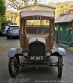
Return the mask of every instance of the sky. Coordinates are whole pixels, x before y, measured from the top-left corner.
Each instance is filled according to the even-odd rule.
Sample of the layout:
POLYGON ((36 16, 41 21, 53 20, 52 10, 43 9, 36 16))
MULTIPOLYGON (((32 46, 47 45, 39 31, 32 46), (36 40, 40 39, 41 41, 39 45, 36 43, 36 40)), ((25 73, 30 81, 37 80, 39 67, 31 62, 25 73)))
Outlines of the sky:
POLYGON ((55 2, 55 3, 58 2, 70 1, 73 1, 73 0, 41 0, 43 4, 44 3, 55 2))
POLYGON ((73 0, 40 0, 43 4, 47 4, 51 2, 57 3, 58 2, 62 2, 69 1, 73 1, 73 0))

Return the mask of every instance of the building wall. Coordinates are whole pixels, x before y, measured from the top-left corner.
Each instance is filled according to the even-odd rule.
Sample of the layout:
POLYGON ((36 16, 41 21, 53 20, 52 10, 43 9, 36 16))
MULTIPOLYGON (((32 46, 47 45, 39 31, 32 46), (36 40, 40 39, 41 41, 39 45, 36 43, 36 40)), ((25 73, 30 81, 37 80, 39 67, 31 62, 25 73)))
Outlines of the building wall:
POLYGON ((69 44, 73 42, 73 32, 72 28, 71 23, 58 23, 60 24, 56 24, 55 27, 55 40, 57 41, 58 39, 58 42, 62 43, 69 44))

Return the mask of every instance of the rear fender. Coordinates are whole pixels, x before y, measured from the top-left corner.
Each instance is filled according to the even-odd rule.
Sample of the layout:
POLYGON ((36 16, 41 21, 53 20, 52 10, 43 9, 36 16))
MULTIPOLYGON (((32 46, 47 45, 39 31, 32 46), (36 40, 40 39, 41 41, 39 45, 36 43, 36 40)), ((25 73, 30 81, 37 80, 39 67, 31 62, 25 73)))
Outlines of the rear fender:
POLYGON ((18 54, 18 55, 22 55, 22 49, 20 48, 10 48, 8 53, 8 57, 13 57, 18 54))

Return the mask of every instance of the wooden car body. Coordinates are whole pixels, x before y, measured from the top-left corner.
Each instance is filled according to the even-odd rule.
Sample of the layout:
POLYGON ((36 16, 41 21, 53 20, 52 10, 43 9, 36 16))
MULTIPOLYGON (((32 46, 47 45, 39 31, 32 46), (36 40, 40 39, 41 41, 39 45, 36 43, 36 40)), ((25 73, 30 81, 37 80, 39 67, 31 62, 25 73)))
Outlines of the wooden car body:
MULTIPOLYGON (((50 6, 43 5, 39 5, 35 4, 37 5, 33 5, 22 8, 20 14, 20 47, 23 49, 29 49, 29 42, 30 38, 34 37, 35 39, 36 37, 35 35, 36 35, 36 34, 32 34, 33 35, 27 34, 26 35, 26 30, 25 32, 26 28, 30 28, 30 30, 36 27, 36 28, 40 28, 38 27, 42 28, 45 27, 43 28, 47 28, 48 32, 47 30, 47 34, 37 34, 37 36, 38 37, 41 38, 43 38, 45 41, 45 49, 50 48, 48 49, 52 49, 53 45, 53 43, 54 39, 53 41, 54 35, 54 24, 55 12, 55 8, 50 6), (31 25, 33 26, 26 25, 26 21, 28 20, 49 20, 50 22, 50 24, 48 25, 43 26, 43 24, 39 25, 40 26, 36 25, 31 25)), ((36 40, 39 41, 39 39, 36 40)))

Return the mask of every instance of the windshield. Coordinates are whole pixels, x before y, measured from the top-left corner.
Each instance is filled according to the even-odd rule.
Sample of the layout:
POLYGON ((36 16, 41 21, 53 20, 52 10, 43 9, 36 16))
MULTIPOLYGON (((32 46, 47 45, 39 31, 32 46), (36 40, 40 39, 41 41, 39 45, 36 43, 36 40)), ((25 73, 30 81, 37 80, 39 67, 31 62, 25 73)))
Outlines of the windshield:
POLYGON ((26 23, 25 33, 28 34, 45 34, 49 33, 50 21, 48 20, 27 20, 26 23))
POLYGON ((19 26, 10 26, 9 30, 18 30, 19 28, 19 26))

